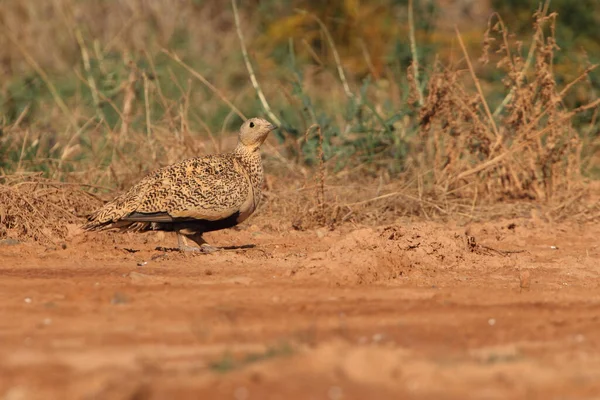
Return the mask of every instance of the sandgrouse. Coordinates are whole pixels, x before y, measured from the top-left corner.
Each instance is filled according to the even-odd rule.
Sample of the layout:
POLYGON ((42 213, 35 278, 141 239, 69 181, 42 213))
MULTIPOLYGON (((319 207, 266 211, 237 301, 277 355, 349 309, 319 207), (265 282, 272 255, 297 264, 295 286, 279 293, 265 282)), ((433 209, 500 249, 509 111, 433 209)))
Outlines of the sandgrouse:
POLYGON ((149 174, 125 193, 111 201, 90 215, 83 229, 90 230, 118 229, 122 231, 143 231, 154 230, 173 231, 177 233, 179 249, 183 251, 211 252, 217 249, 206 243, 202 237, 203 233, 232 227, 246 220, 256 209, 260 201, 263 182, 263 169, 260 148, 268 134, 277 127, 264 119, 253 118, 244 122, 240 128, 237 146, 232 152, 193 158, 159 169, 149 174), (187 239, 193 240, 198 246, 189 246, 187 239))

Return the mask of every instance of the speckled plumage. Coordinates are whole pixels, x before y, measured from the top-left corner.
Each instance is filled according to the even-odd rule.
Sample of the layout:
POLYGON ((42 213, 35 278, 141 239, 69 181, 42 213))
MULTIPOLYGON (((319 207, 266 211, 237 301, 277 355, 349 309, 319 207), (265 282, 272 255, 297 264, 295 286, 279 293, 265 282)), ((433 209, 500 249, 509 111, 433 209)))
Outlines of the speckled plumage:
MULTIPOLYGON (((90 215, 83 228, 87 230, 115 229, 136 231, 155 230, 175 231, 180 235, 184 235, 199 244, 204 244, 201 233, 232 227, 244 221, 254 212, 260 201, 263 182, 263 174, 262 161, 259 149, 269 132, 276 128, 267 121, 259 118, 252 118, 244 123, 240 129, 237 148, 229 153, 193 158, 156 170, 148 175, 126 192, 90 215)), ((180 247, 186 247, 185 238, 180 238, 180 247)))

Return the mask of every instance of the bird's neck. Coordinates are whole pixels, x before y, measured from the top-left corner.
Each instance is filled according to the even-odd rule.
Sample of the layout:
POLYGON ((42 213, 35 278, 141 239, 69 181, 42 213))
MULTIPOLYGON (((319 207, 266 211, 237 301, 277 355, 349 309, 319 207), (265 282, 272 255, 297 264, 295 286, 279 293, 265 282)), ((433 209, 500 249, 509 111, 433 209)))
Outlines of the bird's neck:
POLYGON ((246 146, 239 144, 232 153, 237 158, 248 173, 252 185, 254 189, 260 191, 263 184, 263 170, 261 154, 259 149, 251 149, 246 146))

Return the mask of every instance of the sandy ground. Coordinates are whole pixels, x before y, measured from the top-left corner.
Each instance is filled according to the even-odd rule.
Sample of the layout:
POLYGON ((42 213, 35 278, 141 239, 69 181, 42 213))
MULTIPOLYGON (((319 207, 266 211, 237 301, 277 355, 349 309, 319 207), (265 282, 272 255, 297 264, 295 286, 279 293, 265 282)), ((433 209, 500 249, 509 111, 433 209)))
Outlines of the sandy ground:
POLYGON ((157 246, 174 246, 176 238, 165 234, 78 233, 76 228, 65 242, 49 247, 33 243, 0 242, 0 399, 161 399, 166 398, 287 399, 600 399, 600 225, 553 224, 527 219, 461 226, 428 222, 408 222, 376 228, 346 227, 336 230, 289 231, 247 224, 237 229, 206 235, 211 244, 222 246, 247 246, 207 255, 184 255, 177 252, 156 250, 157 246))

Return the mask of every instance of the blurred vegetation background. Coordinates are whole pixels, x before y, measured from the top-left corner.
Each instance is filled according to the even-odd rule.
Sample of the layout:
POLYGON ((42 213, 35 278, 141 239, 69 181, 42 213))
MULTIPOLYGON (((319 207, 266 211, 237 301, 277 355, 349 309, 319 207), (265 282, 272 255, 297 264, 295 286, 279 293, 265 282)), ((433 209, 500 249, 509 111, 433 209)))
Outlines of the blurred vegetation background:
MULTIPOLYGON (((0 174, 39 170, 48 177, 122 188, 139 174, 186 157, 229 147, 223 140, 241 123, 241 116, 268 115, 250 79, 241 48, 231 3, 219 0, 52 0, 0 0, 0 174)), ((555 0, 543 2, 516 0, 414 0, 412 7, 415 47, 411 49, 408 0, 337 0, 325 2, 302 0, 250 0, 239 3, 239 25, 259 87, 282 128, 273 144, 275 155, 307 166, 316 163, 318 139, 304 140, 304 132, 315 122, 323 128, 325 157, 331 171, 358 168, 366 175, 388 180, 428 168, 419 157, 427 148, 423 142, 423 97, 431 96, 430 79, 436 73, 452 67, 476 94, 455 30, 457 26, 490 110, 498 110, 511 88, 505 71, 495 66, 502 60, 502 32, 514 55, 526 59, 535 41, 534 12, 557 13, 555 33, 550 23, 542 29, 556 40, 551 62, 558 92, 600 60, 600 8, 595 0, 555 0), (499 15, 507 31, 498 31, 489 51, 489 64, 479 60, 486 37, 483 32, 497 23, 499 15), (419 58, 416 72, 412 67, 413 53, 419 58)), ((581 173, 596 178, 600 175, 597 106, 573 116, 573 127, 581 140, 581 173)), ((597 100, 600 87, 600 70, 594 69, 559 99, 564 109, 573 109, 597 100)), ((471 157, 458 173, 486 160, 471 157)), ((546 179, 543 160, 539 161, 539 176, 546 179)), ((476 105, 477 111, 484 115, 484 107, 476 105)))

